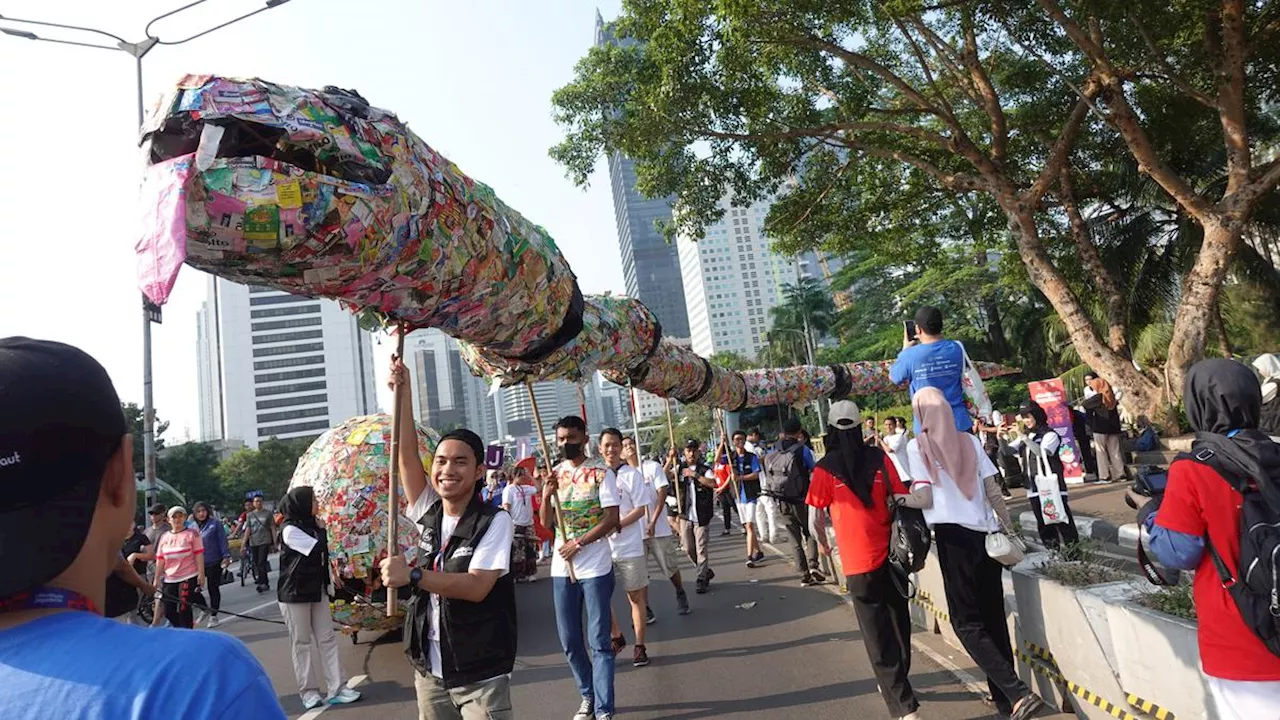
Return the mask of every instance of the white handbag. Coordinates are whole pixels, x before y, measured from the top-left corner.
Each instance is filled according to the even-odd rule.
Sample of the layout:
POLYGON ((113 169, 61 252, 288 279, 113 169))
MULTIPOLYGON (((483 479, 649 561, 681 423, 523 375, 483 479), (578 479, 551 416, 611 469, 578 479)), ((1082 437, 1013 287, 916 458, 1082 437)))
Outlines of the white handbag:
POLYGON ((962 374, 961 378, 963 391, 970 404, 970 414, 983 419, 990 418, 993 411, 992 404, 980 374, 970 359, 963 343, 959 343, 962 351, 962 374))
POLYGON ((985 541, 985 546, 988 556, 1007 567, 1011 567, 1022 561, 1025 556, 1026 547, 1022 539, 1015 536, 1009 530, 1004 528, 1004 523, 1000 522, 1002 530, 987 534, 985 541))

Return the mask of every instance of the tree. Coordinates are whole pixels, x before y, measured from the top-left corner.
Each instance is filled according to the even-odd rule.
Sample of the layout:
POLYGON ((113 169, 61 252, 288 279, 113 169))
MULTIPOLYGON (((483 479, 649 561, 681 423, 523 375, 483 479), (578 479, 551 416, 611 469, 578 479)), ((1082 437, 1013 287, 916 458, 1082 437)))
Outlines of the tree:
POLYGON ((708 360, 713 364, 731 370, 744 370, 756 368, 756 364, 735 352, 731 351, 721 351, 713 354, 708 360))
MULTIPOLYGON (((131 402, 122 404, 122 411, 125 415, 126 423, 133 440, 133 466, 136 474, 144 473, 145 464, 144 441, 145 428, 143 410, 137 404, 131 402)), ((169 426, 168 421, 160 421, 157 415, 154 427, 154 448, 157 453, 164 448, 164 441, 162 436, 169 426)))
POLYGON ((262 442, 257 450, 245 448, 239 450, 218 465, 215 472, 219 482, 232 499, 242 499, 248 491, 261 490, 269 500, 277 500, 285 494, 299 459, 313 440, 307 438, 284 440, 271 438, 262 442))
POLYGON ((575 80, 552 96, 557 118, 570 132, 552 152, 577 182, 584 183, 600 153, 620 152, 634 159, 641 193, 677 198, 670 231, 700 238, 704 225, 724 215, 718 201, 730 192, 739 206, 787 190, 771 209, 765 230, 787 248, 821 247, 834 252, 916 238, 943 208, 974 208, 971 218, 996 217, 1034 289, 1050 304, 1079 357, 1124 389, 1130 408, 1168 418, 1186 368, 1201 357, 1227 267, 1259 201, 1280 183, 1280 159, 1255 164, 1256 151, 1275 144, 1278 129, 1266 117, 1280 54, 1273 6, 1196 0, 1176 11, 1149 0, 1125 3, 962 1, 926 5, 918 0, 872 3, 789 0, 711 4, 688 0, 632 0, 613 32, 637 43, 593 48, 578 65, 575 80), (1119 156, 1130 158, 1204 235, 1183 273, 1166 367, 1140 370, 1131 363, 1128 288, 1106 267, 1085 215, 1114 201, 1090 179, 1119 156), (1207 198, 1187 181, 1189 160, 1226 146, 1222 188, 1207 198))
POLYGON ((157 475, 163 480, 178 491, 192 503, 203 500, 223 509, 238 507, 238 502, 241 498, 230 493, 220 482, 215 470, 219 462, 217 452, 209 443, 189 442, 169 448, 158 462, 157 475))

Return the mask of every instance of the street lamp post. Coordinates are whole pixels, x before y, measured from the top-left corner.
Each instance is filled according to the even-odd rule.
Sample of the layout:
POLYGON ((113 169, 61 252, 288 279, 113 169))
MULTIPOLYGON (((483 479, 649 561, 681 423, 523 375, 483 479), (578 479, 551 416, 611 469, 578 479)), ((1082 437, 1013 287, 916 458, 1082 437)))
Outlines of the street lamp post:
MULTIPOLYGON (((46 38, 28 30, 0 26, 0 33, 22 39, 114 51, 122 51, 134 58, 136 71, 136 99, 137 121, 140 130, 145 120, 142 59, 157 45, 181 45, 286 3, 291 0, 265 0, 264 6, 180 40, 166 41, 153 34, 150 28, 157 22, 176 15, 202 4, 208 0, 195 0, 185 5, 154 18, 144 27, 144 38, 139 42, 131 43, 114 34, 93 28, 41 21, 20 19, 0 15, 0 22, 58 29, 105 37, 115 42, 110 44, 46 38)), ((143 373, 144 407, 143 412, 144 474, 148 505, 155 502, 157 493, 155 439, 155 414, 153 398, 152 349, 151 324, 161 322, 161 308, 142 295, 143 321, 143 373)))

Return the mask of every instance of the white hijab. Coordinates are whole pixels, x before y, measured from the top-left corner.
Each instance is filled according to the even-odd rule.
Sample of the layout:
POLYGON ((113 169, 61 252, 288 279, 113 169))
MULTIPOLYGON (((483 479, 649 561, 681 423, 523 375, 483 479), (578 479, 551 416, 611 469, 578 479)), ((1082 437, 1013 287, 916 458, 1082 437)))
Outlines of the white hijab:
POLYGON ((1263 404, 1271 403, 1280 393, 1280 360, 1273 353, 1266 353, 1255 359, 1252 364, 1260 375, 1262 380, 1261 387, 1263 395, 1263 404))

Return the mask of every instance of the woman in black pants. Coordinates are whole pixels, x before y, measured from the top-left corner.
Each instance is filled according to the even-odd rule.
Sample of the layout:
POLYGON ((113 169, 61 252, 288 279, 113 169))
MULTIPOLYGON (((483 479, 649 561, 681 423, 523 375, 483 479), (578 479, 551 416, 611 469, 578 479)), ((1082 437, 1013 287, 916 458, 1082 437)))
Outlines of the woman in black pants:
POLYGON ((209 614, 207 626, 212 629, 218 625, 217 617, 221 602, 220 585, 222 572, 230 563, 230 554, 229 545, 225 529, 208 504, 204 502, 197 502, 193 507, 193 517, 200 532, 204 550, 204 560, 207 589, 209 594, 209 602, 206 608, 209 614))
POLYGON ((1011 448, 1020 452, 1027 479, 1027 495, 1037 523, 1037 532, 1044 546, 1050 550, 1061 551, 1067 559, 1078 559, 1078 548, 1079 536, 1067 498, 1067 488, 1062 461, 1058 453, 1062 441, 1059 435, 1049 427, 1046 412, 1037 404, 1031 401, 1019 410, 1019 418, 1025 428, 1026 434, 1010 443, 1011 448), (1065 513, 1066 522, 1046 523, 1042 507, 1042 501, 1036 486, 1036 477, 1048 473, 1056 475, 1061 498, 1061 512, 1065 513))
POLYGON ((968 654, 985 673, 996 709, 1015 720, 1033 717, 1044 704, 1017 675, 1005 616, 1001 565, 986 554, 985 541, 988 533, 999 531, 1002 525, 1012 527, 997 478, 998 471, 984 452, 978 437, 956 430, 952 407, 937 388, 922 388, 913 398, 913 409, 923 431, 908 444, 908 455, 913 474, 912 494, 898 498, 909 506, 921 507, 932 529, 952 626, 968 654))

